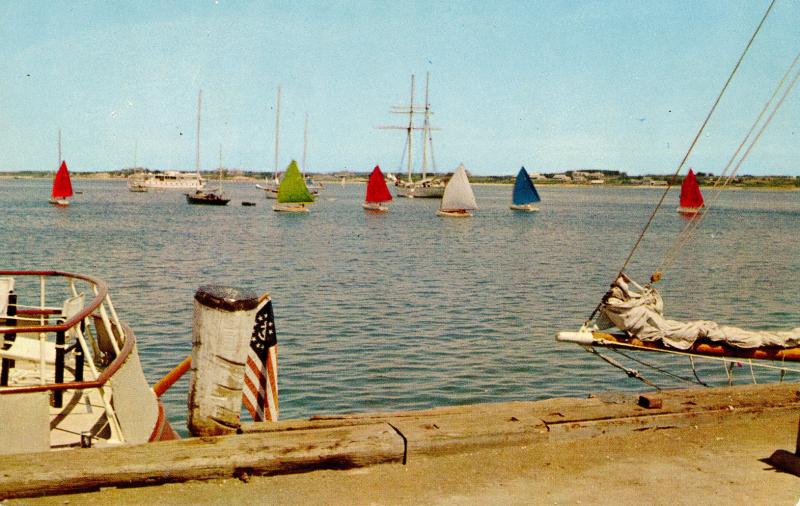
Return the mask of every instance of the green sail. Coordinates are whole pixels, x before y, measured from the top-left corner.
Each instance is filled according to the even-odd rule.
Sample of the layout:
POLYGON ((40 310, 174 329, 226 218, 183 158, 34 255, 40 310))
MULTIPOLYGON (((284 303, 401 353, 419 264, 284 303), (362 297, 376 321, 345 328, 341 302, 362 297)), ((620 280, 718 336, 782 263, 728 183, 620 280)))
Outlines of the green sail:
POLYGON ((293 159, 287 168, 278 188, 278 197, 277 199, 279 203, 294 203, 309 204, 314 202, 313 196, 310 193, 301 174, 295 161, 293 159))

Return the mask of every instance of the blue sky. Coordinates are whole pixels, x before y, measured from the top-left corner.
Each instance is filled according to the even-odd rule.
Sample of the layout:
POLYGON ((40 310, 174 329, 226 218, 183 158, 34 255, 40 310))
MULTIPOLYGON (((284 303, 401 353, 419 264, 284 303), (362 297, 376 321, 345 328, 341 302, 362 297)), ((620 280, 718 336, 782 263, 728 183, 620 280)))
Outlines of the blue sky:
MULTIPOLYGON (((311 171, 368 170, 378 162, 387 172, 399 169, 404 133, 375 127, 402 123, 402 117, 388 113, 391 106, 407 103, 412 72, 417 75, 419 98, 426 71, 430 73, 436 160, 440 172, 452 171, 461 161, 476 174, 513 174, 522 164, 536 172, 579 168, 623 170, 633 174, 673 172, 769 2, 765 1, 704 1, 280 2, 209 1, 181 2, 125 2, 38 1, 0 2, 0 170, 55 170, 58 130, 62 129, 63 155, 73 171, 116 169, 133 165, 135 144, 138 164, 154 169, 194 169, 197 91, 203 88, 202 169, 216 168, 221 144, 225 166, 257 170, 273 170, 274 108, 276 89, 281 84, 281 165, 302 157, 304 114, 309 114, 308 166, 311 171)), ((689 164, 699 171, 719 172, 800 47, 800 1, 780 0, 689 164)), ((741 173, 800 175, 800 100, 794 91, 743 168, 741 173)))

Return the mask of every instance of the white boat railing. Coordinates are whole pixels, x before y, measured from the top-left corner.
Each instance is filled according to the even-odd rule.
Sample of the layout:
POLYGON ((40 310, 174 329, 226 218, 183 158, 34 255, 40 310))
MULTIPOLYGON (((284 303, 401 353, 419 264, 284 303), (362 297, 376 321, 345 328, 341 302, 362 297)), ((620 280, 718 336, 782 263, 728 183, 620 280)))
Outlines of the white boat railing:
POLYGON ((0 271, 0 279, 12 280, 0 286, 10 286, 6 308, 0 307, 0 356, 2 360, 2 371, 0 375, 0 395, 11 395, 46 391, 50 393, 52 407, 62 408, 64 391, 97 390, 109 424, 110 434, 108 441, 124 442, 123 435, 111 401, 111 391, 106 385, 110 378, 122 367, 136 342, 129 329, 121 323, 109 296, 106 284, 101 280, 87 276, 55 271, 0 271), (91 293, 94 297, 84 305, 85 292, 91 293), (65 373, 71 374, 72 378, 65 378, 65 373), (64 282, 56 285, 52 280, 64 282))

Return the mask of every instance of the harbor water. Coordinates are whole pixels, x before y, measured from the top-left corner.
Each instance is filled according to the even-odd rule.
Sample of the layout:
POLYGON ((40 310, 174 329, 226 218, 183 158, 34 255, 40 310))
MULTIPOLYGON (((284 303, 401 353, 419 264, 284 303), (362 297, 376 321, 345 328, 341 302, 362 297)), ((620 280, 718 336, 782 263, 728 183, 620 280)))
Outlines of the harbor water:
MULTIPOLYGON (((156 381, 191 352, 192 297, 199 286, 213 283, 237 286, 272 295, 278 336, 281 418, 304 418, 317 414, 416 409, 448 405, 586 395, 603 391, 650 388, 576 346, 554 342, 558 330, 575 330, 588 318, 632 247, 663 189, 541 186, 541 212, 516 213, 509 210, 511 186, 474 186, 479 209, 472 219, 448 219, 435 216, 438 201, 395 199, 386 215, 367 214, 361 207, 364 184, 328 185, 308 215, 277 214, 252 182, 225 185, 233 201, 226 207, 189 206, 180 192, 129 193, 124 180, 72 180, 79 193, 67 209, 49 206, 50 180, 0 178, 0 197, 4 201, 2 263, 4 269, 50 269, 89 274, 106 280, 118 314, 135 331, 147 379, 156 381), (241 200, 257 202, 255 207, 241 207, 241 200)), ((691 242, 679 250, 659 287, 665 301, 665 314, 672 319, 709 319, 744 327, 787 330, 798 326, 800 282, 800 191, 724 191, 691 242)), ((626 272, 643 284, 687 221, 676 213, 677 192, 673 190, 626 272)), ((662 373, 615 353, 607 352, 663 387, 686 386, 693 375, 686 358, 655 354, 633 356, 668 372, 662 373)), ((188 378, 183 378, 163 398, 175 429, 185 430, 188 378)), ((698 361, 698 377, 718 385, 728 382, 724 364, 715 361, 698 361)), ((753 381, 748 363, 733 364, 733 383, 753 381)), ((778 371, 755 372, 758 381, 779 381, 778 371)))

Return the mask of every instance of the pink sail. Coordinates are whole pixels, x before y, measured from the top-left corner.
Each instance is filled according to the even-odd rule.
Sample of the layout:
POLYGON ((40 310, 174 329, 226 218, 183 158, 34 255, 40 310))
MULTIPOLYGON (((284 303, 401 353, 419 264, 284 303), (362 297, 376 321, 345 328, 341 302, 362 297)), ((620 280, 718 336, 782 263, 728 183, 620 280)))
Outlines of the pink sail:
POLYGON ((66 163, 63 160, 56 174, 53 185, 51 197, 55 199, 64 198, 72 196, 73 192, 69 174, 66 163))
POLYGON ((378 165, 376 165, 371 174, 367 185, 365 202, 372 203, 377 203, 386 202, 392 200, 392 196, 387 186, 383 175, 378 165))
POLYGON ((694 173, 692 169, 690 169, 681 186, 680 201, 680 208, 689 209, 698 209, 704 206, 704 201, 694 173))

